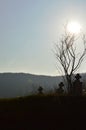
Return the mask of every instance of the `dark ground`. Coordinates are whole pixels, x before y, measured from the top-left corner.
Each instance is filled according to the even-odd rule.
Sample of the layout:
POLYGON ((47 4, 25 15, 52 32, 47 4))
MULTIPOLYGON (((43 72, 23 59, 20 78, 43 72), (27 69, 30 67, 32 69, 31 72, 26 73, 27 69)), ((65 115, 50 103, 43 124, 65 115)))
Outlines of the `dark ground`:
POLYGON ((30 96, 30 97, 11 99, 4 100, 6 99, 0 99, 0 130, 6 129, 17 130, 39 130, 49 130, 70 129, 76 129, 76 130, 81 128, 82 130, 85 129, 86 119, 86 97, 80 97, 62 96, 58 97, 54 96, 30 96))

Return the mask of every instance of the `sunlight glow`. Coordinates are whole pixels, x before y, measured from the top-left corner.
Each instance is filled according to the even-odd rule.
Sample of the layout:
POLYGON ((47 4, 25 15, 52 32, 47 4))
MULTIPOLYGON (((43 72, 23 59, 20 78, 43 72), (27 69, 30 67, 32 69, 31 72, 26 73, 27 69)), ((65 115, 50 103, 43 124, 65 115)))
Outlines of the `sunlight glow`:
POLYGON ((81 29, 81 25, 77 22, 72 22, 68 23, 67 27, 67 31, 71 33, 76 34, 80 33, 81 29))

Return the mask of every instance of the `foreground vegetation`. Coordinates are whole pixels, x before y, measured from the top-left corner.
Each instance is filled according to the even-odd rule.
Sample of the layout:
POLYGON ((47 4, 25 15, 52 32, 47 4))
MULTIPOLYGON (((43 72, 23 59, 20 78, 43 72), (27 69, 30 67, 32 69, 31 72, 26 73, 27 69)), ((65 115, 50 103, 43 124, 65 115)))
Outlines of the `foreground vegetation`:
MULTIPOLYGON (((64 96, 48 95, 33 95, 31 96, 23 97, 19 97, 11 99, 0 99, 0 128, 5 128, 5 129, 9 128, 13 129, 28 129, 32 130, 37 129, 43 129, 48 130, 58 128, 65 126, 69 127, 68 126, 75 121, 76 121, 76 123, 75 124, 77 124, 77 120, 78 120, 78 123, 82 121, 84 121, 84 117, 86 117, 86 97, 84 96, 80 97, 76 97, 63 95, 64 96)), ((74 124, 74 128, 75 126, 74 124)))

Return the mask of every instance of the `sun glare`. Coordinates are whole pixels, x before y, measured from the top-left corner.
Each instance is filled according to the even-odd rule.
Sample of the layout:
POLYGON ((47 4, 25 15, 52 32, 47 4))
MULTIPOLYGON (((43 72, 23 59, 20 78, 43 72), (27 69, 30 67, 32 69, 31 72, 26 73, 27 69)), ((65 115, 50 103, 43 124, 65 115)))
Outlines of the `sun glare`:
POLYGON ((68 23, 67 27, 67 31, 71 33, 76 34, 80 33, 81 29, 81 25, 77 22, 72 22, 68 23))

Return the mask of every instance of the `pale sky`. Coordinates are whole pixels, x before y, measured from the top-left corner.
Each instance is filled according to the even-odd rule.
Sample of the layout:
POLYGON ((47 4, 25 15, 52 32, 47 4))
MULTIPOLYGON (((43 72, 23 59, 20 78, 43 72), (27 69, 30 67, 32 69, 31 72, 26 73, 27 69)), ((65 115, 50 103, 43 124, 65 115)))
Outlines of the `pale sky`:
MULTIPOLYGON (((73 20, 78 21, 81 25, 83 28, 85 32, 86 28, 86 0, 0 0, 0 72, 23 72, 35 74, 48 75, 58 75, 58 72, 56 68, 56 60, 52 50, 54 47, 54 42, 56 42, 59 38, 60 34, 63 33, 62 30, 63 26, 68 19, 68 21, 73 20)), ((83 66, 81 67, 80 72, 86 72, 86 61, 85 61, 83 66)))

